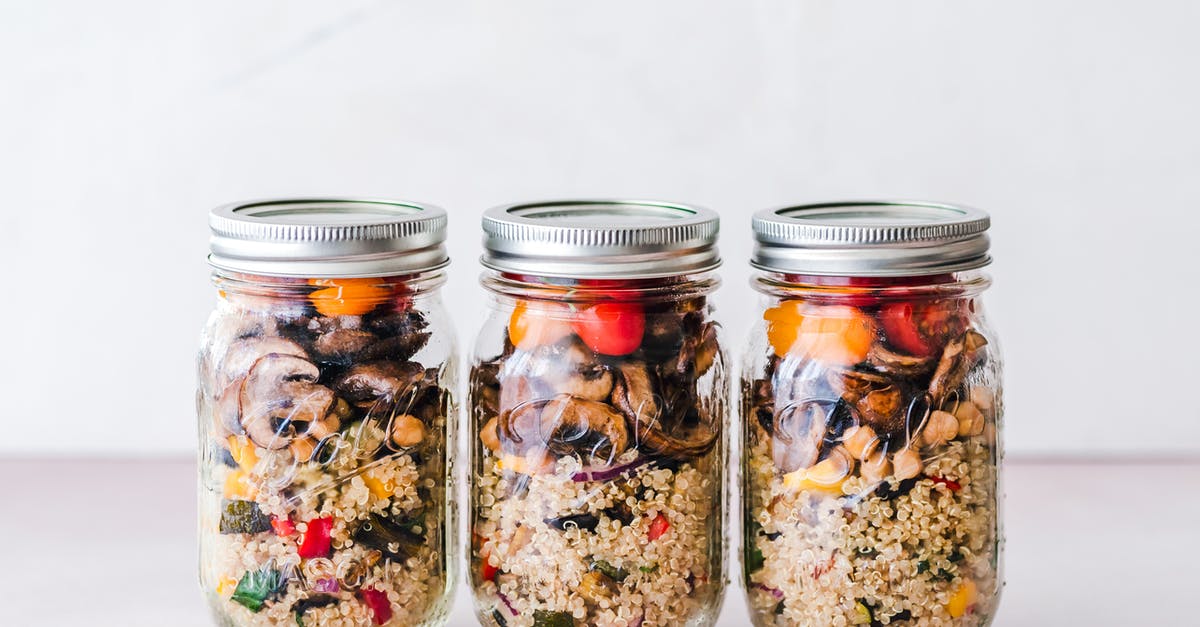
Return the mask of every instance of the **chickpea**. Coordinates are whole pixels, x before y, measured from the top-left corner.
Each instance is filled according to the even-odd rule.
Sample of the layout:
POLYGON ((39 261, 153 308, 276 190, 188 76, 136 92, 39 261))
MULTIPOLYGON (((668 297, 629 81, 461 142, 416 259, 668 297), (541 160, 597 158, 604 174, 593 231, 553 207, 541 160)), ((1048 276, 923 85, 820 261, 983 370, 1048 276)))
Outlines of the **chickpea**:
POLYGON ((963 437, 968 437, 980 435, 983 431, 986 420, 984 416, 980 411, 978 407, 971 402, 961 402, 954 413, 959 422, 958 436, 963 437))
POLYGON ((902 480, 907 479, 914 478, 920 475, 923 469, 923 462, 918 452, 908 447, 897 452, 893 459, 894 473, 897 478, 902 480))
POLYGON ((876 482, 881 481, 892 473, 892 464, 886 452, 881 450, 877 450, 861 463, 860 472, 863 478, 869 481, 876 482))
POLYGON ((871 456, 879 444, 879 439, 871 426, 866 425, 851 427, 845 431, 843 438, 844 447, 854 459, 864 460, 871 456))
POLYGON ((947 443, 958 435, 960 426, 957 418, 953 415, 941 410, 932 412, 926 426, 923 431, 923 440, 926 446, 935 446, 947 443))
POLYGON ((500 445, 498 433, 498 417, 494 416, 483 425, 480 434, 480 438, 484 446, 489 449, 496 452, 500 451, 500 445))
POLYGON ((391 439, 394 444, 399 447, 413 447, 420 443, 424 437, 424 425, 419 419, 407 414, 403 414, 396 417, 391 428, 391 439))
POLYGON ((297 462, 303 463, 307 462, 311 459, 316 447, 316 442, 311 438, 306 437, 293 440, 288 446, 297 462))

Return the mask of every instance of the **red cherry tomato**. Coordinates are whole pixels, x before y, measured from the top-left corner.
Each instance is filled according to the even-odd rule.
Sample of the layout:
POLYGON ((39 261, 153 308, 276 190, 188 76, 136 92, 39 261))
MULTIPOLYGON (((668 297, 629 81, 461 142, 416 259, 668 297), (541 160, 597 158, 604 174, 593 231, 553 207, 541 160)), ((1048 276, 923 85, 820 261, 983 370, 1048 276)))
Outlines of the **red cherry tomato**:
POLYGON ((645 315, 640 304, 622 301, 623 302, 603 302, 584 307, 577 312, 572 326, 576 334, 595 352, 606 355, 617 356, 630 354, 641 345, 645 329, 645 315))
POLYGON ((930 302, 895 302, 884 305, 880 310, 879 319, 889 343, 895 348, 918 357, 928 357, 940 350, 950 336, 960 331, 963 324, 962 314, 959 310, 958 301, 947 300, 930 302))

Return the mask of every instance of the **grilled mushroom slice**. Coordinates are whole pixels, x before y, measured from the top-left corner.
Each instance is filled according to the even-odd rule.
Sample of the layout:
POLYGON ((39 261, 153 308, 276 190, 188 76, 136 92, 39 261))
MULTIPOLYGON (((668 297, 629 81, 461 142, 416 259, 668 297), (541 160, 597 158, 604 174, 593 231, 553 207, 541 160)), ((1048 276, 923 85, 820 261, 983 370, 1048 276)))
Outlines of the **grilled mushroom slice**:
POLYGON ((660 398, 657 392, 658 385, 654 371, 641 362, 626 362, 617 367, 618 375, 615 380, 612 395, 613 404, 620 410, 631 423, 644 422, 653 422, 658 419, 661 411, 660 398))
POLYGON ((294 438, 305 437, 311 426, 324 420, 334 404, 335 397, 332 391, 316 382, 320 370, 309 361, 292 355, 269 354, 260 358, 250 369, 241 387, 240 400, 240 424, 250 438, 258 445, 271 450, 286 448, 294 438))
POLYGON ((772 456, 775 466, 784 473, 810 467, 817 462, 826 430, 828 416, 821 403, 812 399, 788 404, 780 409, 775 418, 771 448, 772 456))
POLYGON ((561 394, 545 403, 540 416, 541 432, 547 439, 549 450, 559 455, 577 454, 587 454, 610 463, 628 448, 629 437, 624 417, 608 404, 561 394))
POLYGON ((532 450, 546 449, 560 456, 575 454, 588 455, 611 462, 628 448, 629 438, 624 417, 607 404, 562 394, 550 399, 529 402, 501 414, 496 427, 500 448, 510 454, 523 455, 532 450))
POLYGON ((961 386, 968 372, 979 356, 980 351, 987 343, 986 339, 980 334, 972 330, 968 330, 960 336, 948 342, 942 354, 930 383, 929 392, 933 399, 935 405, 939 405, 952 392, 961 386))
POLYGON ((410 392, 425 376, 425 367, 413 362, 378 361, 359 364, 353 366, 334 382, 334 389, 350 402, 362 408, 378 407, 380 403, 391 405, 410 392))
POLYGON ((908 355, 890 350, 879 343, 874 343, 870 349, 867 360, 871 365, 883 372, 897 376, 906 377, 914 377, 927 373, 934 367, 935 363, 932 357, 920 357, 908 355))
POLYGON ((219 378, 217 384, 217 389, 224 390, 234 381, 246 375, 254 364, 262 357, 270 354, 289 355, 307 360, 308 356, 304 348, 297 343, 280 337, 249 337, 237 341, 229 346, 218 367, 219 378))
POLYGON ((318 336, 313 343, 313 350, 316 355, 328 361, 347 362, 353 359, 369 346, 378 341, 377 335, 361 329, 349 328, 339 328, 318 336))

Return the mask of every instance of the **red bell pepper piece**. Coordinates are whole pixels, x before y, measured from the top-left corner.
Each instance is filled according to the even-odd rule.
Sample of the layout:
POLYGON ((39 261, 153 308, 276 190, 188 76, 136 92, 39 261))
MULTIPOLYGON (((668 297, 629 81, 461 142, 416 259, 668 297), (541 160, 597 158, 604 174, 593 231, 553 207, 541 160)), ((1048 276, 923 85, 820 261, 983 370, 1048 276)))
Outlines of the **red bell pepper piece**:
POLYGON ((669 522, 664 515, 660 513, 650 524, 648 532, 648 538, 651 542, 656 540, 666 533, 670 526, 669 522))
POLYGON ((499 571, 499 567, 493 566, 490 562, 490 551, 481 554, 481 560, 480 573, 481 581, 493 581, 499 571))
POLYGON ((298 553, 301 558, 307 559, 327 557, 331 554, 331 533, 333 525, 333 517, 323 517, 308 521, 306 530, 299 544, 298 553))
POLYGON ((372 610, 375 625, 381 625, 390 621, 393 616, 393 611, 389 600, 386 593, 372 588, 364 588, 359 590, 358 596, 362 602, 372 610))
POLYGON ((944 485, 953 492, 959 492, 963 487, 957 482, 941 476, 930 476, 930 480, 937 484, 944 485))
POLYGON ((277 536, 282 537, 286 537, 296 533, 295 525, 291 522, 289 518, 280 518, 273 515, 270 519, 271 526, 277 536))

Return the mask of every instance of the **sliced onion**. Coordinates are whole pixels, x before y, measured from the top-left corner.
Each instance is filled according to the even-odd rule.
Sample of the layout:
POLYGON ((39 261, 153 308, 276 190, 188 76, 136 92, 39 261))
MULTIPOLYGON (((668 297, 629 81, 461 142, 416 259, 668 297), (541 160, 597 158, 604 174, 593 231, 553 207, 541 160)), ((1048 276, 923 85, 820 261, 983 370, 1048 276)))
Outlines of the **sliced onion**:
POLYGON ((782 599, 784 595, 782 591, 776 588, 771 587, 761 583, 757 583, 753 586, 756 588, 767 592, 773 595, 777 599, 782 599))
POLYGON ((340 586, 337 580, 332 578, 323 578, 321 579, 317 579, 313 584, 312 589, 317 592, 332 593, 336 593, 340 591, 340 586))
POLYGON ((501 601, 513 616, 518 616, 518 612, 507 597, 501 592, 497 591, 497 595, 501 601))

